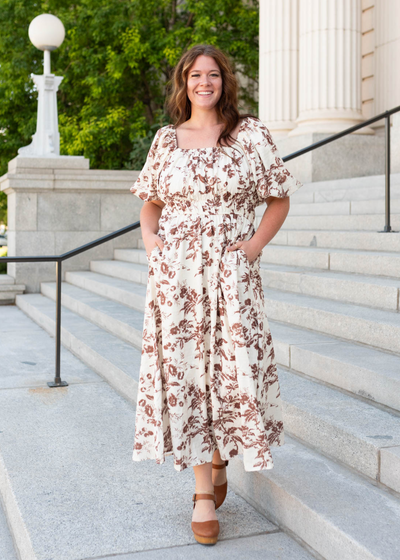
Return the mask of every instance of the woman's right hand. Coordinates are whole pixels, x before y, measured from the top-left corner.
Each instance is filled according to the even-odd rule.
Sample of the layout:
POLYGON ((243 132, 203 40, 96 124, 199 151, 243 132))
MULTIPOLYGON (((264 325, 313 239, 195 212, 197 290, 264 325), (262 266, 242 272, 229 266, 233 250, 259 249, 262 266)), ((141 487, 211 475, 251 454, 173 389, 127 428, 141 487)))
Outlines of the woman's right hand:
POLYGON ((150 257, 150 254, 155 247, 157 246, 162 250, 164 246, 162 239, 156 234, 151 234, 146 236, 146 238, 143 237, 143 241, 145 246, 147 257, 150 257))

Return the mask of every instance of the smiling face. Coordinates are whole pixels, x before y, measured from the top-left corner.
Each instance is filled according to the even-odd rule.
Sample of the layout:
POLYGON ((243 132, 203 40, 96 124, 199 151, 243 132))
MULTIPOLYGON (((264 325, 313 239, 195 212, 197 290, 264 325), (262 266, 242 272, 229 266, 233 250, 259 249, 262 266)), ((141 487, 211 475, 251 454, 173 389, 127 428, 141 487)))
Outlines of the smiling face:
POLYGON ((187 80, 187 95, 192 104, 202 109, 212 109, 216 104, 220 98, 222 93, 222 79, 221 72, 217 63, 212 56, 199 55, 194 62, 188 73, 187 80))

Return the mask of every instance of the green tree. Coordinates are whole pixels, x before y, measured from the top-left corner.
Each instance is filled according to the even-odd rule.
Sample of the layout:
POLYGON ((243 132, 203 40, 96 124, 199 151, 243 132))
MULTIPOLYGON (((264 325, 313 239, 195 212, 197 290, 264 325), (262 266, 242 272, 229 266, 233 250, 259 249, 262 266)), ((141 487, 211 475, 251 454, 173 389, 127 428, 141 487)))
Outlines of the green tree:
MULTIPOLYGON (((141 169, 156 128, 169 123, 168 116, 164 113, 165 87, 170 78, 172 70, 183 52, 195 44, 202 43, 214 44, 229 54, 238 72, 247 78, 240 91, 241 109, 257 113, 257 104, 254 98, 257 90, 258 70, 258 0, 81 0, 77 2, 62 0, 0 0, 0 176, 7 171, 7 162, 17 155, 18 148, 29 144, 36 128, 37 93, 29 74, 43 74, 43 54, 29 42, 28 27, 33 18, 42 13, 52 13, 61 19, 66 29, 65 43, 51 55, 52 72, 63 77, 58 94, 59 129, 61 140, 60 152, 64 155, 83 155, 90 158, 91 169, 141 169)), ((0 220, 6 221, 4 215, 0 215, 0 220)))

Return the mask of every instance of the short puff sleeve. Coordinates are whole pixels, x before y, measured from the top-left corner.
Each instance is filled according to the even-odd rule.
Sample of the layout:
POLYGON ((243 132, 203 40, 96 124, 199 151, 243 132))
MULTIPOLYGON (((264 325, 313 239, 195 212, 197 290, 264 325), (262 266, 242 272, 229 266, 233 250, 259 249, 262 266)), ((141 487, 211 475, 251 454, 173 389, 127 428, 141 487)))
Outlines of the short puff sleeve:
POLYGON ((161 165, 162 145, 162 135, 165 127, 161 127, 156 133, 148 153, 146 161, 137 179, 130 189, 130 191, 144 201, 150 201, 159 199, 157 190, 158 174, 161 165))
POLYGON ((250 137, 254 150, 255 164, 256 186, 259 202, 258 204, 263 204, 268 197, 284 198, 291 195, 303 185, 303 184, 292 175, 286 167, 280 156, 271 134, 268 129, 260 119, 249 119, 250 133, 250 137))

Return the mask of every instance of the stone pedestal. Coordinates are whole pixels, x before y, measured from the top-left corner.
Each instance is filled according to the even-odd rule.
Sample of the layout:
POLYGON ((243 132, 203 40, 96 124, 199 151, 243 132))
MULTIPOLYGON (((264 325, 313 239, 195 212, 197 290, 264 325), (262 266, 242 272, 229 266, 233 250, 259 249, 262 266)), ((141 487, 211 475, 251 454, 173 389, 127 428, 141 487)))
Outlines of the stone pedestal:
MULTIPOLYGON (((8 196, 8 256, 19 256, 59 255, 137 221, 143 203, 129 191, 138 175, 139 171, 89 170, 89 160, 82 157, 61 156, 48 158, 18 156, 9 162, 8 173, 0 178, 0 187, 8 196)), ((63 265, 63 277, 66 270, 89 270, 90 259, 113 259, 113 248, 126 248, 135 246, 141 235, 140 228, 65 261, 63 265)), ((55 281, 55 263, 9 263, 7 272, 19 284, 26 284, 26 292, 40 292, 40 281, 55 281)))
POLYGON ((392 116, 391 139, 391 173, 400 173, 400 111, 392 116))
MULTIPOLYGON (((385 137, 374 135, 356 135, 350 134, 324 146, 320 147, 289 161, 285 164, 292 173, 303 183, 328 180, 384 174, 385 170, 385 137)), ((314 133, 288 137, 276 139, 276 144, 282 157, 330 136, 332 134, 314 133)))

